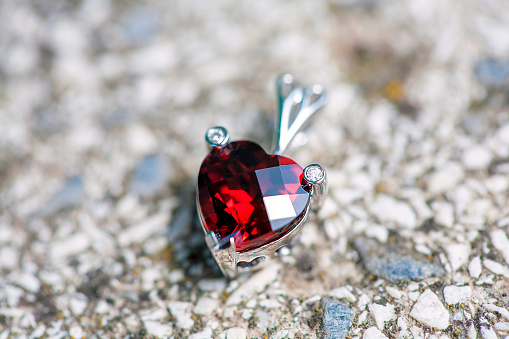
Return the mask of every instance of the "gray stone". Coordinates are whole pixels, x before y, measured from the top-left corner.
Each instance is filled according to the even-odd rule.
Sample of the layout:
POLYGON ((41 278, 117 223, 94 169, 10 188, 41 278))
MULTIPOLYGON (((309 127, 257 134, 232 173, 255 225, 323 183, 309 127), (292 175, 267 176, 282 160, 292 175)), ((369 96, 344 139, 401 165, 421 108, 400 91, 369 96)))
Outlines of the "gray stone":
POLYGON ((337 338, 345 338, 346 335, 350 328, 355 314, 354 311, 344 304, 327 298, 323 298, 321 303, 323 310, 323 318, 322 327, 323 325, 324 338, 328 339, 337 338))
POLYGON ((373 240, 365 238, 357 238, 354 243, 362 258, 366 268, 371 274, 382 277, 390 282, 407 281, 412 280, 416 281, 425 279, 433 276, 438 277, 444 276, 445 272, 440 264, 434 263, 424 257, 417 258, 417 253, 405 254, 403 249, 399 248, 395 248, 393 243, 391 246, 380 244, 373 240))
POLYGON ((497 60, 489 58, 480 61, 476 64, 475 68, 475 72, 480 81, 484 84, 490 86, 497 87, 501 86, 506 85, 509 80, 509 61, 505 60, 497 60))
POLYGON ((73 176, 68 178, 63 188, 56 192, 52 197, 45 205, 35 212, 35 216, 44 217, 48 216, 60 211, 68 208, 72 208, 80 205, 83 200, 84 196, 84 182, 81 176, 73 176))
POLYGON ((127 37, 132 43, 137 44, 141 44, 146 42, 152 38, 159 28, 159 17, 156 12, 148 9, 141 8, 137 8, 128 13, 124 25, 124 31, 127 37))
POLYGON ((133 180, 131 184, 131 191, 134 193, 146 198, 152 197, 159 193, 165 188, 165 184, 169 173, 169 164, 159 155, 152 154, 144 157, 136 167, 134 171, 133 180))

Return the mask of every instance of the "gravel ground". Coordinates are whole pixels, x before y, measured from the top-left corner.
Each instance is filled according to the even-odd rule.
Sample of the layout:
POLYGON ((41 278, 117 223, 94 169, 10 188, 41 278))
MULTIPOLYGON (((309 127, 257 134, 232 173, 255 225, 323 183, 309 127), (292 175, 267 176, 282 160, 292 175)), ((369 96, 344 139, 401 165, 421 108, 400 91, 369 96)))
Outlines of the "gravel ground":
POLYGON ((212 1, 8 0, 0 2, 0 338, 365 338, 503 338, 509 336, 509 33, 509 3, 505 0, 446 0, 212 1), (234 139, 251 139, 268 148, 273 131, 276 77, 283 72, 293 73, 303 84, 320 83, 329 91, 329 103, 306 132, 286 154, 302 164, 320 163, 328 170, 329 194, 320 212, 309 219, 291 254, 258 272, 231 280, 224 279, 206 248, 194 208, 197 171, 206 153, 203 137, 208 126, 225 125, 234 139))

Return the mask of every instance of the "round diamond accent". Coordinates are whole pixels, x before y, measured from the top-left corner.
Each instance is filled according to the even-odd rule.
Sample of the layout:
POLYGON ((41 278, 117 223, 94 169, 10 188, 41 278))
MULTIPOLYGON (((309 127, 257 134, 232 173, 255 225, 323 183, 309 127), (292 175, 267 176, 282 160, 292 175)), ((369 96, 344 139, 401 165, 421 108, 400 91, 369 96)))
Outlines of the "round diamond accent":
POLYGON ((207 142, 214 145, 222 145, 226 143, 227 139, 228 136, 225 128, 221 127, 213 127, 208 130, 206 136, 207 142))
POLYGON ((305 178, 308 182, 313 183, 317 183, 324 178, 324 170, 318 165, 310 165, 305 168, 304 173, 305 178))

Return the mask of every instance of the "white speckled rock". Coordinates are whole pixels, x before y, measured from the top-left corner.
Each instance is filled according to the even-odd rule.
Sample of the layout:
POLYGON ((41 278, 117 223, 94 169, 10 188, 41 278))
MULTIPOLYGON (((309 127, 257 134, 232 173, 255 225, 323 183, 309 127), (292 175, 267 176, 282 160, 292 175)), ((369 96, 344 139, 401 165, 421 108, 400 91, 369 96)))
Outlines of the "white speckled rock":
POLYGON ((509 123, 506 123, 500 127, 497 132, 497 135, 498 137, 503 143, 508 144, 509 144, 509 123))
POLYGON ((143 322, 143 323, 148 334, 152 335, 158 338, 163 338, 171 336, 173 330, 171 326, 167 324, 163 324, 159 322, 155 321, 148 320, 143 322))
POLYGON ((491 311, 499 313, 500 315, 509 320, 509 310, 505 308, 501 307, 488 303, 487 304, 483 304, 483 307, 488 310, 491 311))
POLYGON ((0 248, 0 268, 11 269, 13 269, 18 264, 18 260, 19 256, 18 252, 14 247, 6 246, 2 248, 0 248))
POLYGON ((362 338, 365 339, 387 339, 387 337, 379 330, 375 327, 371 327, 367 329, 366 329, 364 333, 362 338))
POLYGON ((395 307, 390 304, 384 306, 379 304, 370 304, 368 307, 370 312, 374 318, 378 328, 381 330, 383 330, 386 322, 391 320, 396 319, 395 307))
POLYGON ((90 245, 90 239, 86 234, 82 233, 77 233, 54 244, 50 251, 50 257, 55 260, 61 259, 65 259, 69 257, 80 253, 86 250, 90 245))
POLYGON ((27 272, 19 274, 12 275, 11 278, 12 282, 17 285, 29 292, 36 293, 40 291, 41 285, 40 281, 32 274, 27 272))
POLYGON ((480 333, 482 338, 485 339, 498 339, 498 337, 496 333, 492 328, 485 326, 481 326, 480 329, 480 333))
POLYGON ((396 288, 390 286, 386 286, 386 290, 388 294, 392 297, 396 299, 400 299, 401 298, 403 294, 396 288))
POLYGON ((468 266, 469 275, 474 278, 479 278, 482 272, 482 266, 480 256, 475 256, 477 257, 473 257, 468 266))
POLYGON ((444 289, 444 297, 447 304, 454 304, 466 301, 466 300, 472 296, 472 289, 468 286, 446 286, 444 289))
POLYGON ((497 262, 489 259, 484 259, 483 261, 483 265, 485 268, 498 275, 501 275, 507 278, 509 278, 509 269, 508 267, 497 262))
POLYGON ((188 337, 190 339, 211 339, 212 337, 212 329, 210 328, 205 328, 203 331, 196 333, 193 334, 188 337))
POLYGON ((71 298, 69 302, 69 306, 71 311, 74 315, 78 316, 83 314, 88 304, 88 299, 85 295, 81 293, 77 293, 74 297, 71 298))
POLYGON ((199 281, 198 281, 197 285, 200 290, 205 291, 221 291, 225 289, 226 285, 226 280, 224 279, 203 279, 199 281))
POLYGON ((445 250, 453 271, 455 271, 468 262, 469 256, 470 256, 471 248, 470 244, 466 243, 451 243, 445 246, 445 250))
POLYGON ((440 202, 437 201, 433 202, 432 207, 435 212, 435 221, 439 224, 449 228, 453 226, 454 222, 454 212, 452 204, 451 204, 447 202, 440 202))
POLYGON ((449 314, 447 310, 438 298, 436 294, 429 289, 427 289, 420 295, 417 301, 414 305, 410 313, 410 316, 428 326, 437 328, 443 330, 449 326, 449 314))
POLYGON ((429 191, 433 194, 438 194, 449 191, 453 188, 463 179, 464 175, 464 169, 459 164, 455 163, 449 163, 448 165, 437 171, 431 174, 430 178, 429 176, 428 187, 429 191))
POLYGON ((219 301, 206 296, 204 296, 199 299, 194 308, 193 311, 196 314, 206 315, 211 314, 215 310, 217 309, 219 305, 219 301))
POLYGON ((246 339, 247 335, 247 331, 243 328, 237 328, 231 328, 227 330, 226 335, 226 339, 246 339))
POLYGON ((408 204, 404 202, 398 201, 392 197, 387 195, 380 195, 370 206, 372 212, 380 221, 385 222, 395 222, 395 223, 410 229, 416 228, 416 218, 415 214, 408 204))
POLYGON ((509 265, 509 240, 505 231, 501 229, 498 229, 491 232, 490 233, 490 238, 492 242, 494 247, 501 252, 507 264, 509 265))
POLYGON ((148 238, 156 233, 163 233, 166 231, 167 225, 169 221, 169 213, 160 213, 147 218, 140 222, 130 226, 121 232, 118 236, 118 242, 123 246, 127 246, 134 243, 141 243, 147 240, 148 238))
POLYGON ((186 302, 177 301, 173 301, 168 303, 168 308, 170 312, 176 319, 176 326, 183 329, 187 329, 191 328, 194 324, 194 322, 191 318, 192 314, 191 313, 192 303, 186 302))
POLYGON ((262 270, 254 274, 246 281, 241 284, 238 289, 231 294, 226 301, 226 305, 237 305, 242 301, 248 299, 258 291, 262 291, 266 286, 272 282, 277 279, 279 267, 277 263, 272 263, 266 267, 262 270))
POLYGON ((474 146, 466 150, 465 151, 462 157, 462 161, 467 169, 479 169, 486 168, 490 163, 492 159, 492 155, 487 147, 478 145, 480 146, 474 146))
POLYGON ((328 295, 340 299, 347 299, 352 302, 354 302, 358 299, 345 287, 340 287, 329 291, 328 295))
POLYGON ((281 303, 274 299, 263 299, 265 300, 260 300, 258 304, 262 307, 265 308, 279 308, 282 306, 281 303))
POLYGON ((86 333, 84 332, 82 327, 78 326, 72 326, 69 330, 69 335, 71 338, 80 339, 85 337, 86 333))

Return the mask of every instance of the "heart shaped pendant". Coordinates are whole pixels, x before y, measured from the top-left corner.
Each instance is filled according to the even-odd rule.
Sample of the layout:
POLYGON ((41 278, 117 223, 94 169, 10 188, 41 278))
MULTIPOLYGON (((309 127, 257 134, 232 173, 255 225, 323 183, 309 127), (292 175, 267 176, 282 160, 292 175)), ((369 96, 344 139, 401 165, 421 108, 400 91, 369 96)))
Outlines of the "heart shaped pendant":
POLYGON ((294 161, 281 155, 302 126, 310 116, 324 105, 326 101, 325 92, 317 85, 309 87, 304 90, 297 86, 291 75, 282 75, 278 81, 278 91, 280 102, 279 128, 276 132, 274 155, 268 154, 256 143, 249 141, 238 141, 229 143, 229 134, 224 127, 213 127, 207 131, 206 140, 211 149, 201 166, 198 177, 198 188, 197 197, 199 217, 206 236, 206 242, 220 268, 225 275, 233 278, 237 273, 257 267, 287 245, 294 238, 307 216, 309 209, 318 207, 325 194, 326 186, 325 172, 321 166, 315 164, 308 166, 304 169, 294 161), (292 113, 295 117, 290 125, 290 120, 292 113))

